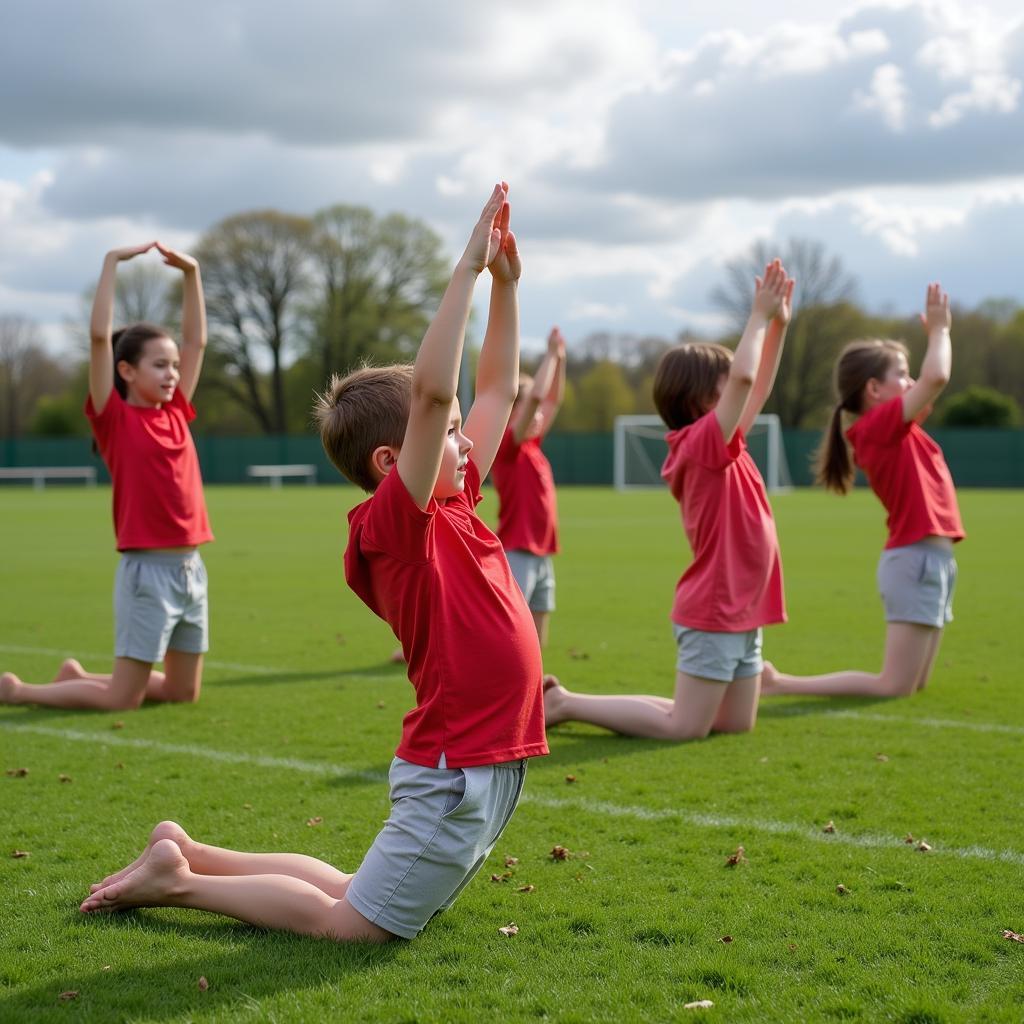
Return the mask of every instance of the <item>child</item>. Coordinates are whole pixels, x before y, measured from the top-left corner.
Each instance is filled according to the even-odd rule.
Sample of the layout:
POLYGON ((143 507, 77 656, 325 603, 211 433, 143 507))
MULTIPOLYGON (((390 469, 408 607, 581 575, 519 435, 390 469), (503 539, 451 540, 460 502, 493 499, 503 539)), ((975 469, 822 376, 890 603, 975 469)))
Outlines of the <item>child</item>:
POLYGON ((841 495, 849 492, 855 473, 848 444, 852 445, 853 459, 888 512, 889 536, 876 572, 887 624, 883 666, 879 675, 853 670, 808 677, 785 675, 766 662, 762 691, 765 695, 802 694, 894 697, 910 695, 926 685, 946 623, 952 620, 952 599, 956 578, 953 544, 965 537, 953 483, 939 446, 918 426, 948 382, 951 365, 950 313, 948 296, 937 283, 928 286, 923 321, 929 336, 919 380, 910 379, 906 347, 897 341, 854 341, 843 350, 836 365, 835 381, 838 400, 819 455, 818 481, 841 495), (843 436, 842 423, 844 411, 857 418, 843 436))
POLYGON ((197 844, 172 822, 158 824, 140 860, 98 885, 82 905, 83 912, 143 905, 176 905, 216 911, 254 924, 340 940, 380 941, 417 935, 434 913, 449 906, 483 863, 513 813, 522 788, 526 758, 545 753, 540 652, 533 624, 497 540, 475 513, 482 478, 490 467, 514 399, 518 365, 517 283, 520 265, 503 185, 495 187, 424 338, 414 367, 365 368, 332 380, 316 411, 324 447, 343 474, 373 494, 351 512, 345 576, 357 594, 393 627, 405 650, 418 704, 405 718, 402 739, 390 772, 392 814, 354 876, 301 855, 238 853, 197 844), (475 280, 486 265, 492 273, 490 313, 479 365, 476 399, 464 432, 456 394, 461 351, 475 280))
POLYGON ((52 684, 32 687, 9 672, 0 677, 0 703, 35 703, 60 708, 135 709, 145 700, 195 702, 200 694, 203 654, 208 648, 207 575, 197 547, 213 539, 206 512, 197 453, 187 424, 196 416, 191 401, 199 377, 206 341, 205 311, 199 266, 192 258, 156 241, 107 253, 93 304, 90 328, 89 395, 85 407, 97 446, 111 474, 116 545, 122 554, 115 580, 115 661, 112 675, 88 673, 76 659, 65 660, 52 684), (156 247, 167 265, 184 272, 181 349, 161 328, 140 322, 111 334, 116 266, 156 247), (153 663, 163 660, 164 673, 153 671, 153 663))
POLYGON ((557 415, 564 393, 566 360, 565 341, 557 327, 549 334, 547 351, 534 378, 521 373, 517 398, 491 470, 500 502, 497 534, 503 545, 513 574, 530 608, 542 648, 546 645, 550 615, 555 606, 555 582, 551 556, 558 551, 556 496, 551 466, 541 449, 542 442, 557 415))
POLYGON ((766 267, 764 280, 757 278, 751 315, 734 354, 719 345, 685 344, 668 351, 659 364, 654 384, 654 402, 670 430, 662 474, 679 504, 694 559, 678 583, 672 614, 678 654, 674 699, 642 695, 600 696, 571 693, 550 676, 545 681, 545 713, 549 724, 570 720, 589 722, 628 735, 677 740, 704 738, 711 732, 749 732, 755 725, 761 670, 761 626, 785 621, 782 575, 775 526, 761 476, 746 449, 744 436, 765 403, 774 381, 791 313, 793 284, 778 259, 766 267))

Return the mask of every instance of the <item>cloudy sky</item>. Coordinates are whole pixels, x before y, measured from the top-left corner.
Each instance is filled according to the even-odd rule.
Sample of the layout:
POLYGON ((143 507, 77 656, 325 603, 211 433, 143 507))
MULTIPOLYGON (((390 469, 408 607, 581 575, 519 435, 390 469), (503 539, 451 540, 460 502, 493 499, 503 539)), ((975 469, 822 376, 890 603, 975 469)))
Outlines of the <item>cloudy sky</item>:
POLYGON ((185 247, 223 215, 269 206, 304 214, 339 201, 421 216, 439 231, 454 259, 492 183, 502 176, 512 183, 513 217, 527 266, 520 291, 526 344, 536 343, 556 321, 571 339, 597 329, 655 332, 716 331, 722 321, 708 298, 724 263, 758 239, 819 238, 859 280, 861 302, 873 309, 910 313, 919 306, 927 280, 938 277, 963 304, 1001 296, 1024 302, 1024 24, 1018 0, 821 3, 720 0, 700 14, 677 2, 589 0, 444 1, 264 0, 5 0, 0 55, 0 311, 36 318, 55 346, 108 248, 156 236, 185 247))

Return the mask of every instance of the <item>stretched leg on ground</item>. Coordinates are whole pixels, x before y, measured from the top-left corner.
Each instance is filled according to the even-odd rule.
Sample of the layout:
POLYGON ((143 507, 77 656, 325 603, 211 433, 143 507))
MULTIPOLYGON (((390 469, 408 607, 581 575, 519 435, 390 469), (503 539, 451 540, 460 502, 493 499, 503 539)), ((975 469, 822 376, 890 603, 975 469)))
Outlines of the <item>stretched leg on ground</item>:
POLYGON ((66 679, 43 685, 26 684, 8 672, 0 683, 0 702, 31 704, 71 709, 124 710, 136 708, 142 703, 151 674, 152 663, 121 657, 115 659, 114 671, 110 677, 66 679))

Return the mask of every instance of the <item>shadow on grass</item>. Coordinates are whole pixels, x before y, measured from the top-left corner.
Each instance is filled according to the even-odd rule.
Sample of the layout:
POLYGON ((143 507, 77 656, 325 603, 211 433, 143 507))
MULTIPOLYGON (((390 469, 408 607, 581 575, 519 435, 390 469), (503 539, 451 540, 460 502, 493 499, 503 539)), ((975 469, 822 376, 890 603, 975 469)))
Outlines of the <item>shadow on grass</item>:
POLYGON ((332 1002, 343 1000, 346 979, 384 966, 403 953, 406 943, 399 941, 385 945, 339 943, 260 929, 229 920, 168 920, 146 911, 131 911, 98 919, 79 916, 82 942, 94 945, 101 931, 166 933, 178 940, 169 944, 167 961, 141 967, 137 965, 64 970, 0 999, 0 1020, 88 1019, 98 1021, 191 1019, 200 1013, 228 1011, 235 1005, 251 1014, 260 1002, 282 993, 321 990, 331 993, 332 1002), (212 948, 198 952, 193 945, 182 951, 181 943, 210 943, 212 948), (59 995, 70 990, 78 993, 75 998, 62 1002, 59 995), (208 982, 207 990, 199 989, 200 976, 208 982))
POLYGON ((211 681, 209 685, 216 687, 239 685, 273 685, 334 679, 340 681, 355 677, 357 682, 372 681, 364 678, 370 675, 381 681, 406 680, 405 667, 387 663, 339 670, 279 672, 263 672, 254 674, 229 676, 211 681))

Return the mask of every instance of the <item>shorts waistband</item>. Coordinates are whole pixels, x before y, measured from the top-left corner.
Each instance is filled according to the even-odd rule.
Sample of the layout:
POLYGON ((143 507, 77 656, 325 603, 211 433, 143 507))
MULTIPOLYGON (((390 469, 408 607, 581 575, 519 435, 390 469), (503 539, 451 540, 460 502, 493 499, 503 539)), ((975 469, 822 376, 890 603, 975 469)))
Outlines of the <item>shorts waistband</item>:
POLYGON ((133 549, 121 553, 122 559, 129 559, 153 565, 172 566, 183 566, 196 563, 200 558, 198 547, 188 551, 174 552, 155 550, 133 549))

